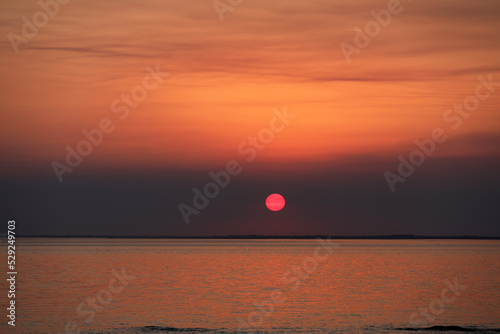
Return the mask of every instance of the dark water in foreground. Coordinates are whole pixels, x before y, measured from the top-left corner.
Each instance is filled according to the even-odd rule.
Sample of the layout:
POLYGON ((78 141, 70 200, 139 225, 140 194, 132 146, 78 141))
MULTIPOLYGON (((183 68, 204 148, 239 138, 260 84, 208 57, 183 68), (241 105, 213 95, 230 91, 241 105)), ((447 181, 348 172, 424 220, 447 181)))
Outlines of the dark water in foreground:
MULTIPOLYGON (((172 240, 80 239, 20 239, 17 243, 17 316, 15 329, 2 320, 0 333, 66 333, 92 333, 237 333, 239 326, 242 332, 273 333, 495 333, 500 327, 500 241, 449 240, 338 240, 322 245, 316 240, 172 240)), ((6 298, 2 298, 2 310, 7 307, 6 298)))

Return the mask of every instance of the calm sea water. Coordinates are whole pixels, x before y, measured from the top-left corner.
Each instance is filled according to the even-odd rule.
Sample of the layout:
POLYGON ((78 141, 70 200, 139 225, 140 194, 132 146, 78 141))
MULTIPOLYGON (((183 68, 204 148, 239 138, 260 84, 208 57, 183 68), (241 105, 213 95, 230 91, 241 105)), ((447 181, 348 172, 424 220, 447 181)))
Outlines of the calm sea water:
MULTIPOLYGON (((435 333, 439 329, 450 333, 453 328, 432 326, 458 326, 487 333, 500 328, 500 241, 434 240, 337 240, 338 247, 320 248, 317 240, 161 240, 94 239, 18 239, 17 244, 17 316, 15 329, 6 325, 6 310, 2 316, 1 333, 174 333, 237 333, 239 325, 241 332, 270 333, 435 333)), ((5 296, 1 300, 3 311, 7 306, 5 296)), ((5 280, 2 287, 5 293, 5 280)))

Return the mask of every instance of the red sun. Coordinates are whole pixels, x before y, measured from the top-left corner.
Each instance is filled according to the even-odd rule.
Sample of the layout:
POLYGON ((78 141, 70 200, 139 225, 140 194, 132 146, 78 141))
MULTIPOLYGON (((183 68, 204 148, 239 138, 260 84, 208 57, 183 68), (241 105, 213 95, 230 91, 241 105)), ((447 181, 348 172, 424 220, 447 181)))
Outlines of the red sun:
POLYGON ((285 205, 285 201, 283 197, 279 194, 272 194, 266 198, 266 205, 269 210, 274 211, 280 211, 285 205))

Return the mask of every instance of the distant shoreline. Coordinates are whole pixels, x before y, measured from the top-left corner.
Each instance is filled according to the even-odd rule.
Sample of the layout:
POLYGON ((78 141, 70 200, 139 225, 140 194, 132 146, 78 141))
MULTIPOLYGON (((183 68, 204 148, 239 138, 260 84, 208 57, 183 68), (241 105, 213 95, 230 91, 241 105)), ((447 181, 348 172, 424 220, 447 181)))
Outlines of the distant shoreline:
POLYGON ((265 239, 315 239, 319 237, 324 238, 338 239, 381 240, 418 240, 429 239, 434 240, 438 239, 459 240, 500 240, 500 236, 428 236, 406 235, 392 235, 370 236, 339 236, 317 235, 295 236, 285 236, 273 235, 269 236, 257 235, 238 235, 216 236, 121 236, 99 235, 18 235, 19 238, 89 238, 112 239, 265 239))

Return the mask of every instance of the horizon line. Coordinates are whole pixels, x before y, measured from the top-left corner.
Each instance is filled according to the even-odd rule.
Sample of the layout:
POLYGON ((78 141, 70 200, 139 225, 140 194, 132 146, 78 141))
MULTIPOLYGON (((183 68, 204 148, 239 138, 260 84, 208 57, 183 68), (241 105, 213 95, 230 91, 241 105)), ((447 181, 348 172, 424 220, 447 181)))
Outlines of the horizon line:
MULTIPOLYGON (((132 235, 125 235, 121 236, 113 235, 18 235, 17 238, 92 238, 115 239, 315 239, 319 237, 334 239, 374 239, 372 240, 387 239, 399 240, 410 239, 418 240, 425 239, 447 239, 492 240, 500 240, 500 236, 479 236, 473 235, 451 236, 430 236, 407 234, 383 235, 369 235, 347 236, 328 235, 324 234, 312 235, 250 235, 225 235, 203 236, 172 236, 132 235)), ((2 236, 7 234, 0 234, 2 236)))

